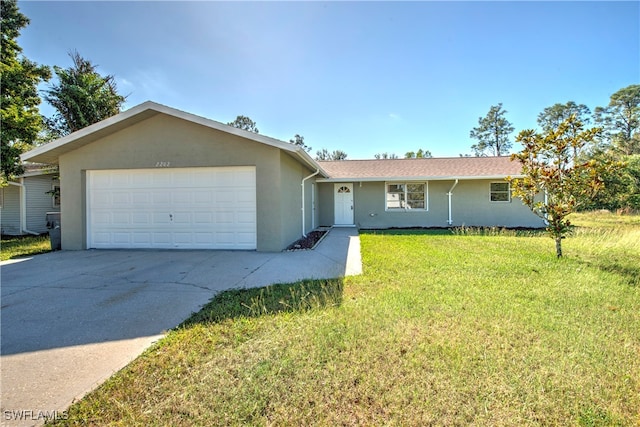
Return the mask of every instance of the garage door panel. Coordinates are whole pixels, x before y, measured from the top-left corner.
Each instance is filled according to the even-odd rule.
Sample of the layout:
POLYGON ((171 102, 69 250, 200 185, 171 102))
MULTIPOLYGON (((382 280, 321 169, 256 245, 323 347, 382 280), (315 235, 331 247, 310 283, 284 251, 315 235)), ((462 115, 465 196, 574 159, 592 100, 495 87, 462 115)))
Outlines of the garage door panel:
POLYGON ((213 191, 209 190, 197 190, 199 191, 194 191, 193 195, 194 199, 194 203, 199 204, 209 204, 213 202, 214 198, 214 196, 213 191))
POLYGON ((132 192, 131 200, 134 205, 147 205, 150 203, 151 199, 151 194, 146 191, 140 190, 136 190, 138 191, 132 192))
POLYGON ((117 226, 124 226, 129 225, 132 223, 131 218, 131 214, 128 212, 114 212, 112 216, 112 224, 116 225, 117 226))
POLYGON ((255 220, 253 212, 238 212, 236 216, 236 222, 239 224, 245 224, 249 225, 253 224, 255 220))
POLYGON ((208 224, 214 221, 214 217, 213 213, 209 212, 196 212, 194 215, 194 224, 197 225, 201 225, 208 224))
POLYGON ((256 220, 255 167, 230 167, 226 168, 201 168, 88 171, 88 246, 95 248, 175 248, 256 249, 256 220))
POLYGON ((132 201, 132 196, 130 192, 118 191, 112 191, 111 194, 111 205, 116 208, 122 206, 127 207, 131 205, 132 201))
POLYGON ((193 205, 193 194, 189 189, 185 189, 184 191, 171 194, 172 202, 172 206, 178 206, 182 204, 193 205))
POLYGON ((147 212, 133 212, 132 215, 132 224, 133 224, 139 227, 140 226, 146 225, 150 223, 150 221, 151 215, 147 212))
POLYGON ((130 174, 110 174, 110 187, 113 188, 113 187, 124 188, 130 187, 130 174))
POLYGON ((131 233, 129 232, 113 232, 112 235, 113 243, 116 244, 129 245, 131 241, 131 233))
POLYGON ((167 190, 163 191, 152 191, 151 194, 151 201, 152 205, 160 207, 165 206, 169 206, 171 203, 171 194, 167 193, 167 190))
POLYGON ((139 171, 141 172, 136 172, 131 174, 131 186, 134 188, 153 188, 153 177, 152 173, 144 171, 139 171))
POLYGON ((132 241, 134 245, 152 246, 151 245, 153 241, 152 238, 152 233, 148 232, 139 232, 137 231, 132 233, 132 241))

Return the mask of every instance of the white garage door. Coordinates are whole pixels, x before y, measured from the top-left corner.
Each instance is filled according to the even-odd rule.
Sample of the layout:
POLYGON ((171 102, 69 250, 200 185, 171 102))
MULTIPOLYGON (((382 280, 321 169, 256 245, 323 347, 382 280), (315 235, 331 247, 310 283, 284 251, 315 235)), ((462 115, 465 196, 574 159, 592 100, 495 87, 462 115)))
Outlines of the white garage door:
POLYGON ((256 180, 255 167, 219 167, 215 168, 177 168, 87 171, 88 208, 87 213, 87 236, 89 248, 169 248, 192 249, 256 249, 256 180))

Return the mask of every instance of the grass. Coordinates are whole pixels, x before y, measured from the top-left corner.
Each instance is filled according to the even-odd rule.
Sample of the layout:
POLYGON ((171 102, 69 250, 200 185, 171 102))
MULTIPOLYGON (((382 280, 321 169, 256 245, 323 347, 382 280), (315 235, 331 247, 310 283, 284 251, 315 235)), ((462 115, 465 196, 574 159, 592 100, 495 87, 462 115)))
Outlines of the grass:
POLYGON ((367 232, 361 235, 364 275, 340 280, 312 281, 221 293, 208 305, 92 393, 69 408, 69 419, 58 424, 81 425, 433 425, 524 426, 555 425, 592 426, 632 426, 640 424, 640 231, 637 217, 601 217, 594 215, 575 216, 576 232, 564 241, 566 258, 556 260, 552 239, 539 234, 517 235, 507 232, 458 234, 424 231, 367 232))
POLYGON ((39 254, 51 251, 50 241, 48 236, 2 236, 2 239, 0 243, 0 261, 5 261, 11 259, 27 256, 39 254))

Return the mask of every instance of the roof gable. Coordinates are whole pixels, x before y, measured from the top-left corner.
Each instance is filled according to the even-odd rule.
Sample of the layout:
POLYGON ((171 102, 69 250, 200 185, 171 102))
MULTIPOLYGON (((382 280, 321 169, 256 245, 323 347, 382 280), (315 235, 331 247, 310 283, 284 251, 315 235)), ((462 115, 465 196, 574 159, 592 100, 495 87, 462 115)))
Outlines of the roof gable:
POLYGON ((320 166, 330 175, 329 181, 342 180, 376 181, 385 180, 419 180, 474 179, 500 179, 510 176, 521 176, 521 165, 517 162, 512 162, 509 157, 457 157, 455 158, 386 159, 361 160, 319 161, 320 166))
POLYGON ((91 143, 99 139, 159 114, 164 114, 217 130, 280 149, 292 155, 302 163, 315 170, 319 169, 322 176, 328 176, 302 147, 262 135, 240 129, 209 119, 169 107, 148 101, 109 118, 89 126, 71 134, 38 147, 20 156, 23 161, 38 162, 57 165, 59 156, 91 143))

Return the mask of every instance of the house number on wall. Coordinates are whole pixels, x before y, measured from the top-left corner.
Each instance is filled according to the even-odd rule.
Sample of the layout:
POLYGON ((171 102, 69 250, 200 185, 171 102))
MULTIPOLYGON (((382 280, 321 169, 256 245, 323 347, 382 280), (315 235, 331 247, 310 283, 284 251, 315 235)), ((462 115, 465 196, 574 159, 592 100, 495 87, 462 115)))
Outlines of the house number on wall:
POLYGON ((156 167, 170 167, 170 162, 157 162, 155 166, 156 167))

